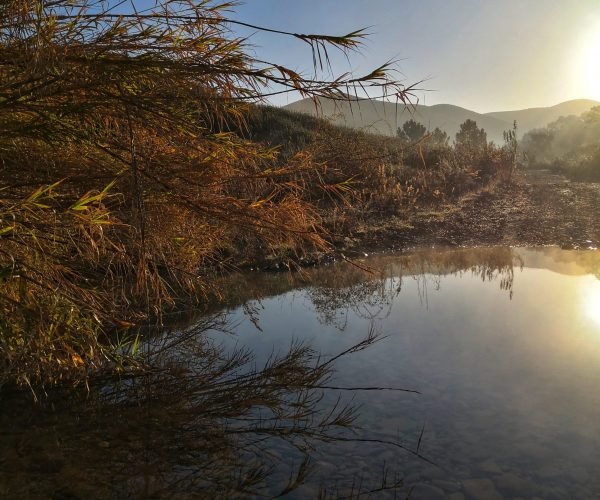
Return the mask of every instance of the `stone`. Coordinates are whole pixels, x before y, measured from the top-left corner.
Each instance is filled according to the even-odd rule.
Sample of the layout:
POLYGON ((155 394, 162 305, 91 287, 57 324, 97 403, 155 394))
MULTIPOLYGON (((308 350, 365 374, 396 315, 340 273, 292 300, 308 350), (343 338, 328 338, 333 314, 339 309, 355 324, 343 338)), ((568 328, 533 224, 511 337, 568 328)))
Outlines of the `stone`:
POLYGON ((59 473, 64 466, 64 461, 59 458, 47 455, 41 455, 32 459, 32 461, 24 468, 28 471, 46 474, 54 474, 59 473))
POLYGON ((502 474, 502 469, 498 466, 496 462, 491 459, 488 459, 478 465, 478 469, 482 471, 487 473, 496 475, 498 474, 502 474))
POLYGON ((449 495, 448 496, 448 500, 466 500, 464 495, 463 494, 459 492, 456 492, 449 495))
POLYGON ((459 483, 457 482, 446 480, 435 479, 432 482, 434 485, 440 488, 447 493, 459 492, 461 488, 459 483))
POLYGON ((584 493, 577 494, 572 490, 568 492, 566 489, 559 487, 551 487, 544 485, 538 495, 545 500, 561 500, 565 498, 573 497, 582 498, 590 498, 589 494, 587 495, 584 493))
POLYGON ((533 497, 536 493, 536 489, 534 484, 530 481, 522 478, 512 473, 507 473, 496 478, 495 483, 499 490, 508 495, 513 496, 533 497))
POLYGON ((496 489, 495 485, 490 479, 484 478, 475 478, 462 481, 464 489, 469 496, 476 500, 503 500, 504 498, 496 489))
POLYGON ((432 485, 423 483, 417 483, 411 490, 409 498, 412 500, 446 500, 446 496, 442 490, 432 485))

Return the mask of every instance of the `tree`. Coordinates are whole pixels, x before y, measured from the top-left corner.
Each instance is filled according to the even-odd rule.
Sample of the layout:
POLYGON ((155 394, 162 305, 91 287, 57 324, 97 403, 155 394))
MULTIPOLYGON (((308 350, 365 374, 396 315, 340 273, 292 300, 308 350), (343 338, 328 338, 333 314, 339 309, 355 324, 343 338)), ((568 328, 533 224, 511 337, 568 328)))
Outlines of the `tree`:
POLYGON ((408 137, 401 126, 397 128, 396 137, 399 139, 403 142, 407 142, 409 141, 408 137))
POLYGON ((589 111, 585 112, 582 116, 585 122, 589 123, 594 124, 600 123, 600 106, 593 106, 589 111))
POLYGON ((513 123, 513 128, 503 132, 504 143, 505 141, 504 148, 507 150, 513 155, 513 158, 516 158, 516 153, 518 148, 517 131, 518 129, 516 119, 513 123))
POLYGON ((329 77, 328 50, 352 51, 360 46, 365 35, 361 30, 342 36, 293 33, 251 26, 275 36, 291 37, 307 45, 315 59, 315 76, 307 77, 286 67, 263 60, 230 30, 232 25, 250 26, 230 17, 231 2, 159 0, 138 11, 100 0, 12 0, 0 3, 0 163, 4 169, 0 195, 0 269, 3 281, 0 296, 0 358, 4 377, 24 384, 53 381, 100 366, 111 357, 98 339, 116 326, 161 318, 162 312, 179 301, 206 297, 212 290, 206 269, 223 264, 225 255, 240 248, 266 251, 314 249, 327 246, 313 201, 322 186, 320 167, 302 152, 280 165, 273 150, 247 140, 235 131, 244 129, 248 103, 259 102, 272 93, 299 92, 302 96, 347 99, 354 89, 408 101, 411 90, 389 77, 390 65, 383 65, 364 75, 329 77))
POLYGON ((456 136, 455 142, 457 146, 464 147, 471 149, 484 149, 487 145, 487 134, 483 128, 479 129, 476 122, 468 118, 465 122, 460 125, 460 129, 456 136))
POLYGON ((425 135, 427 131, 426 127, 413 119, 410 119, 403 124, 402 129, 398 129, 397 136, 405 140, 410 141, 417 141, 425 135))
POLYGON ((438 127, 437 126, 431 134, 431 140, 432 144, 437 145, 447 145, 449 141, 449 137, 447 133, 443 131, 438 127))

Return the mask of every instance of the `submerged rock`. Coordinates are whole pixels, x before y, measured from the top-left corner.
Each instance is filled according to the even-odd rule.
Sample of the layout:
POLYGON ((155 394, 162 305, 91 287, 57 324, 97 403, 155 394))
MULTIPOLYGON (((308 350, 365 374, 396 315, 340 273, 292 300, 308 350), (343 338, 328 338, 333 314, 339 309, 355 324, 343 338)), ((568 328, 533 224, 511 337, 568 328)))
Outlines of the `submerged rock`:
POLYGON ((442 490, 432 485, 423 483, 417 483, 411 491, 409 498, 412 500, 445 500, 446 496, 442 490))
POLYGON ((537 493, 535 486, 531 481, 524 479, 512 473, 506 473, 496 479, 496 484, 501 491, 507 495, 531 497, 537 493))
POLYGON ((484 472, 492 474, 502 474, 502 470, 493 459, 489 459, 479 464, 478 469, 484 472))
POLYGON ((490 479, 484 478, 476 478, 463 481, 463 486, 467 494, 477 500, 501 500, 504 498, 497 490, 494 484, 490 479))

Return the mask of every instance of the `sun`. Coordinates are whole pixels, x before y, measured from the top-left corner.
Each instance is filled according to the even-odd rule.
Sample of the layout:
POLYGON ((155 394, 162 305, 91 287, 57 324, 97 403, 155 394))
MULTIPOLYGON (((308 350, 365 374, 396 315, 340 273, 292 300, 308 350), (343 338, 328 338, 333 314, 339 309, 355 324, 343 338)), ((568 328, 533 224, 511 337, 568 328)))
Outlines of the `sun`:
POLYGON ((580 88, 583 93, 582 97, 585 97, 600 100, 600 28, 587 35, 583 43, 580 54, 581 54, 579 65, 580 88))

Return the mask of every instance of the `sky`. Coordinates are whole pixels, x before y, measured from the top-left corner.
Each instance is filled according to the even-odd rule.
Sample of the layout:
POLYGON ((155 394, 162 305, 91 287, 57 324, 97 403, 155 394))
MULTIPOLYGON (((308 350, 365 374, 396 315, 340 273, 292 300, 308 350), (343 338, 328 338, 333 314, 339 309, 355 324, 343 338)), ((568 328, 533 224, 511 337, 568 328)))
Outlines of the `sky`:
MULTIPOLYGON (((351 54, 350 63, 343 57, 336 57, 333 62, 334 73, 348 72, 364 73, 389 60, 396 60, 404 82, 408 85, 425 79, 420 86, 428 91, 418 93, 419 104, 448 103, 483 112, 553 105, 566 100, 581 98, 600 99, 600 0, 288 0, 247 0, 230 15, 234 19, 287 31, 306 33, 344 34, 359 28, 367 28, 371 34, 358 54, 351 54)), ((312 66, 310 50, 299 41, 283 36, 236 28, 242 36, 247 36, 257 57, 310 73, 312 66)), ((274 98, 273 103, 279 105, 297 100, 296 94, 274 98)))
MULTIPOLYGON (((293 32, 342 35, 364 27, 370 34, 358 53, 351 54, 349 61, 340 54, 332 60, 335 75, 351 71, 356 74, 364 74, 390 60, 396 61, 400 79, 408 86, 422 81, 417 97, 420 104, 430 105, 444 103, 457 105, 479 112, 485 112, 549 106, 571 99, 586 98, 600 100, 600 0, 242 0, 228 16, 233 19, 269 28, 293 32)), ((254 56, 310 75, 313 66, 309 47, 293 38, 231 25, 236 34, 247 38, 254 56)), ((297 93, 272 98, 272 104, 282 105, 298 99, 297 93)), ((123 0, 141 8, 154 5, 157 0, 123 0)), ((221 4, 227 0, 210 0, 221 4)))

